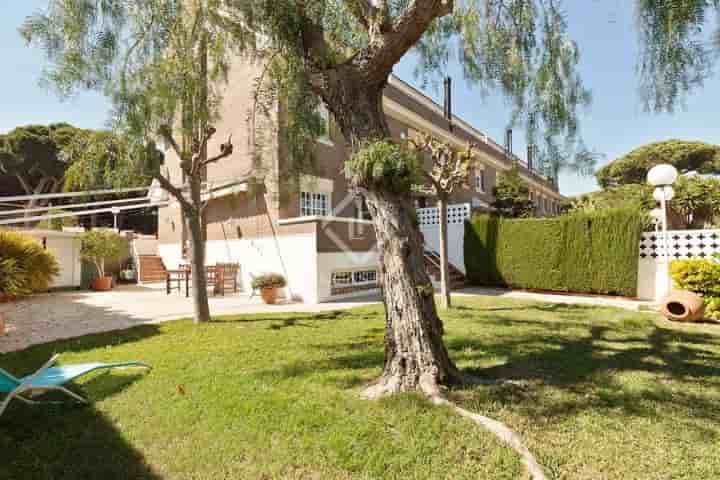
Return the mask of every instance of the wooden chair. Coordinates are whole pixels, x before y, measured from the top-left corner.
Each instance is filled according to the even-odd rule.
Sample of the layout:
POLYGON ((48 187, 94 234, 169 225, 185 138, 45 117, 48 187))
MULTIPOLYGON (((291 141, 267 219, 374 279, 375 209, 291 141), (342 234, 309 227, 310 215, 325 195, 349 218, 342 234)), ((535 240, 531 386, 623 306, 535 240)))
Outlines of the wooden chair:
MULTIPOLYGON (((226 291, 232 290, 233 293, 237 293, 238 289, 238 275, 240 267, 239 263, 217 263, 212 274, 212 281, 215 287, 214 291, 224 296, 226 291)), ((211 284, 211 275, 209 272, 208 277, 208 284, 211 284)), ((210 272, 210 267, 208 267, 210 272)))

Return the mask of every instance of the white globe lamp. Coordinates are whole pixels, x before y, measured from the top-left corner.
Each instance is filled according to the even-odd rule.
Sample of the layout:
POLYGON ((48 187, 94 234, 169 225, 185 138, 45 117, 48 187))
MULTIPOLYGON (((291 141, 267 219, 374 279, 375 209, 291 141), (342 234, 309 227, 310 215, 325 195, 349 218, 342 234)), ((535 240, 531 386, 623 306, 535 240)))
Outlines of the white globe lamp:
POLYGON ((673 200, 675 193, 674 189, 670 186, 661 186, 655 188, 653 192, 653 197, 657 202, 667 201, 673 200))
POLYGON ((654 186, 666 186, 671 185, 678 179, 678 172, 676 168, 669 164, 660 164, 650 169, 647 175, 647 182, 654 186))
POLYGON ((648 183, 654 186, 653 198, 660 203, 660 209, 656 209, 651 212, 651 215, 658 220, 662 227, 664 250, 662 269, 665 279, 663 287, 665 291, 658 291, 656 297, 659 299, 672 292, 672 280, 669 274, 669 261, 670 257, 669 250, 667 216, 667 202, 673 198, 675 193, 671 185, 678 179, 678 171, 674 166, 667 164, 659 164, 650 169, 647 175, 647 179, 648 183))

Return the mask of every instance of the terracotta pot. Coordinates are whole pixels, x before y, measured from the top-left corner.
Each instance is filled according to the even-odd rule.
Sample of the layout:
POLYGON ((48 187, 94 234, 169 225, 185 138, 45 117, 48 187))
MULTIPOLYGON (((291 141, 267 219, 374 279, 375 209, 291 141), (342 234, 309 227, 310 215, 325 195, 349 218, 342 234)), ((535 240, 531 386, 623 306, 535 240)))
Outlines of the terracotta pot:
POLYGON ((109 291, 112 287, 112 276, 106 276, 102 277, 99 277, 92 281, 92 289, 98 291, 109 291))
POLYGON ((267 304, 275 304, 278 296, 278 289, 275 287, 268 287, 266 288, 262 288, 260 293, 263 300, 267 304))
POLYGON ((684 290, 680 290, 672 293, 661 302, 661 314, 670 320, 685 322, 691 322, 701 320, 704 312, 704 302, 702 297, 692 292, 684 290))

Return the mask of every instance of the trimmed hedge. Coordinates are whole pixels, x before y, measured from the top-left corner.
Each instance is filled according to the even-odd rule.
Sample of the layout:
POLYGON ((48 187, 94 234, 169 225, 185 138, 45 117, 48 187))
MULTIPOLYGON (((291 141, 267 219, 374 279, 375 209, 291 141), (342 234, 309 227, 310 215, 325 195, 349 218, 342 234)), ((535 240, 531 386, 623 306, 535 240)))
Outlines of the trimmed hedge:
POLYGON ((622 208, 578 213, 547 219, 508 219, 487 215, 476 216, 465 224, 464 256, 468 282, 472 284, 569 292, 611 294, 634 297, 637 293, 638 247, 642 230, 642 216, 637 209, 622 208))

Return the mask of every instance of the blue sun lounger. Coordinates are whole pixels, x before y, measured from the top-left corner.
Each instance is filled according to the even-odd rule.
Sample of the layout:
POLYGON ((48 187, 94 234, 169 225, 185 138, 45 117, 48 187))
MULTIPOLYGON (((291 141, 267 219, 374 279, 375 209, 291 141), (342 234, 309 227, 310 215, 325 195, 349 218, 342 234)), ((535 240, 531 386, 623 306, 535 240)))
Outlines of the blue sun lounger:
MULTIPOLYGON (((51 391, 59 391, 84 404, 89 403, 85 398, 67 389, 63 385, 77 378, 97 370, 130 367, 137 367, 152 368, 148 365, 140 362, 106 363, 89 363, 85 364, 53 367, 60 355, 55 355, 34 374, 21 378, 15 377, 3 369, 0 369, 0 393, 8 394, 0 406, 0 415, 1 417, 11 400, 15 398, 29 404, 44 403, 31 400, 28 396, 33 394, 51 391)), ((43 402, 47 403, 57 403, 55 402, 43 402)))

